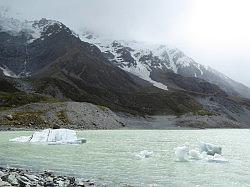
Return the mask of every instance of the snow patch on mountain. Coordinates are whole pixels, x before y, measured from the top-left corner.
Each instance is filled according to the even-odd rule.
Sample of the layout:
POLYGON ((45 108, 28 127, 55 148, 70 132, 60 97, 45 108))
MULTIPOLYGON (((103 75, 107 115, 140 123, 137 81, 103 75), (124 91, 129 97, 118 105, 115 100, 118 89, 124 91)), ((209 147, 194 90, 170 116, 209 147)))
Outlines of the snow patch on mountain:
POLYGON ((146 42, 131 41, 123 40, 116 40, 100 36, 92 32, 89 32, 86 28, 78 33, 82 41, 92 44, 96 45, 110 61, 122 69, 135 75, 151 83, 158 88, 164 89, 168 86, 156 81, 151 78, 151 73, 156 70, 160 70, 167 73, 167 72, 171 71, 182 76, 193 77, 206 80, 211 83, 216 84, 222 87, 222 89, 228 88, 232 90, 232 80, 228 77, 207 66, 196 63, 193 59, 184 54, 183 52, 178 49, 171 46, 164 45, 158 44, 154 44, 146 42))
POLYGON ((122 69, 135 75, 151 83, 156 87, 164 90, 168 90, 167 86, 161 83, 155 81, 150 78, 150 72, 149 67, 147 68, 140 63, 135 67, 130 67, 130 68, 126 66, 122 68, 122 69))
MULTIPOLYGON (((41 38, 42 40, 43 34, 46 30, 47 30, 49 26, 55 25, 55 24, 59 26, 59 28, 60 30, 63 26, 63 24, 57 21, 52 20, 48 20, 44 18, 38 21, 30 21, 24 20, 24 21, 10 17, 5 17, 7 16, 0 15, 0 31, 6 32, 14 36, 17 36, 24 33, 25 34, 29 37, 29 41, 28 39, 27 43, 31 43, 37 39, 41 38)), ((48 37, 54 33, 50 32, 52 33, 46 33, 48 37)))
POLYGON ((3 74, 8 77, 17 78, 21 78, 17 75, 7 67, 1 67, 0 65, 0 70, 2 70, 3 74))
POLYGON ((88 31, 83 30, 80 35, 81 40, 95 45, 105 54, 108 59, 122 69, 135 75, 151 83, 155 86, 162 89, 166 89, 167 85, 157 82, 150 77, 151 71, 158 69, 166 71, 167 70, 173 71, 173 72, 178 74, 180 69, 195 67, 197 71, 191 72, 191 76, 199 78, 205 73, 203 71, 206 67, 201 65, 197 63, 191 58, 187 56, 181 51, 176 48, 171 47, 164 45, 147 43, 147 42, 130 41, 120 40, 114 40, 100 36, 88 31))
POLYGON ((129 42, 122 40, 123 41, 110 40, 106 38, 99 37, 93 36, 95 35, 89 32, 87 32, 82 35, 80 35, 80 39, 83 41, 96 45, 103 53, 108 53, 112 56, 108 59, 112 61, 116 64, 122 69, 135 75, 153 84, 153 86, 157 87, 164 90, 168 90, 167 85, 165 85, 159 82, 152 80, 150 76, 150 72, 152 71, 151 67, 145 63, 141 62, 140 59, 143 56, 148 55, 152 53, 152 49, 149 48, 152 47, 155 54, 160 54, 164 52, 164 49, 160 50, 159 46, 158 45, 152 46, 147 43, 139 43, 135 41, 129 41, 129 42), (123 55, 127 55, 127 61, 125 60, 124 59, 123 55), (123 54, 126 53, 128 54, 123 54))

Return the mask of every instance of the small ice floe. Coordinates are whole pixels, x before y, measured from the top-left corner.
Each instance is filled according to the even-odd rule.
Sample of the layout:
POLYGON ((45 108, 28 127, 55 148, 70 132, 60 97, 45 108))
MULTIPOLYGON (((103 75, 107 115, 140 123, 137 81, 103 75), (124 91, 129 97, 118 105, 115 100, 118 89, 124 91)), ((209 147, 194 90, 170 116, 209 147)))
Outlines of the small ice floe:
POLYGON ((30 138, 30 136, 21 136, 13 139, 11 139, 8 141, 14 142, 18 142, 22 143, 29 142, 30 138))
POLYGON ((56 144, 79 144, 86 143, 86 140, 84 139, 77 139, 76 133, 74 130, 64 129, 45 129, 45 130, 37 132, 34 132, 33 135, 29 136, 23 136, 8 140, 12 142, 26 143, 28 142, 33 143, 37 143, 56 144))
POLYGON ((153 157, 153 151, 150 151, 144 150, 139 153, 135 155, 137 156, 137 157, 141 159, 150 158, 152 155, 153 157))
POLYGON ((208 156, 209 155, 214 156, 216 154, 217 154, 221 155, 222 153, 222 148, 219 146, 213 144, 201 142, 200 145, 200 152, 206 152, 208 156))
POLYGON ((194 160, 201 160, 203 156, 201 155, 203 154, 199 154, 201 153, 197 150, 193 149, 194 150, 190 150, 189 153, 189 157, 194 160))
POLYGON ((222 148, 219 146, 208 143, 201 142, 203 143, 200 143, 198 148, 194 149, 190 149, 188 145, 178 147, 174 149, 177 160, 178 161, 182 162, 194 160, 204 160, 208 162, 222 163, 227 162, 229 162, 221 155, 222 153, 222 148))
POLYGON ((175 154, 178 160, 178 161, 185 162, 183 161, 188 161, 189 157, 189 147, 187 146, 183 146, 175 148, 175 154))

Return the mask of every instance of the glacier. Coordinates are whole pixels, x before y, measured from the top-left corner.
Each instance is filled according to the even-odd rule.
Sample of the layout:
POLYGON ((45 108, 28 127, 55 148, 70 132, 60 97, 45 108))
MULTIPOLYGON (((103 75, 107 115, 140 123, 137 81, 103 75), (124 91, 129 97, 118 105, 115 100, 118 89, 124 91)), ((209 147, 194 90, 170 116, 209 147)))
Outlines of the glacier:
POLYGON ((12 139, 8 140, 11 142, 28 143, 39 143, 58 144, 79 144, 86 143, 86 140, 84 139, 77 139, 76 132, 77 131, 66 129, 45 129, 45 130, 34 132, 33 135, 29 136, 22 136, 12 139))

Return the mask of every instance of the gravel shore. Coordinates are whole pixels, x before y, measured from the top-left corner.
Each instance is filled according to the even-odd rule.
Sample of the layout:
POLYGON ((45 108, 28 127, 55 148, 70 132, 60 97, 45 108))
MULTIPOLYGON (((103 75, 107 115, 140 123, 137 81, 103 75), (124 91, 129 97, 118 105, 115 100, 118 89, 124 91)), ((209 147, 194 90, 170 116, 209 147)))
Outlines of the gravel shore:
POLYGON ((81 130, 86 129, 90 130, 123 129, 184 129, 197 128, 201 129, 206 128, 250 128, 248 123, 238 121, 234 119, 230 119, 223 115, 205 115, 187 114, 179 116, 161 115, 163 116, 136 116, 128 114, 114 112, 103 106, 99 106, 88 103, 68 102, 63 102, 59 103, 34 103, 0 112, 0 130, 6 131, 7 130, 34 130, 48 128, 60 128, 77 129, 81 130))

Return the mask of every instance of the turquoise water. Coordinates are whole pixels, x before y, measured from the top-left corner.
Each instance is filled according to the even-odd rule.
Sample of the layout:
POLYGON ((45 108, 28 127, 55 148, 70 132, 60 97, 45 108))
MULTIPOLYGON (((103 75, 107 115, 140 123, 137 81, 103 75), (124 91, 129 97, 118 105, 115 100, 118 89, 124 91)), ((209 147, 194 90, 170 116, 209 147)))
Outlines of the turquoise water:
POLYGON ((33 132, 0 132, 0 165, 7 166, 26 168, 39 171, 44 170, 52 170, 60 174, 68 174, 80 177, 86 179, 93 179, 100 186, 158 186, 162 187, 169 186, 185 187, 192 186, 250 186, 250 130, 192 130, 138 131, 122 131, 78 131, 78 137, 83 137, 87 139, 87 143, 82 145, 46 145, 28 144, 12 143, 7 140, 23 135, 29 135, 33 132), (221 163, 213 163, 202 160, 198 161, 182 162, 177 162, 174 153, 174 148, 183 145, 186 141, 190 144, 196 144, 200 141, 203 141, 221 145, 223 150, 223 156, 229 162, 221 163), (154 151, 151 158, 141 159, 136 156, 142 150, 154 151))

